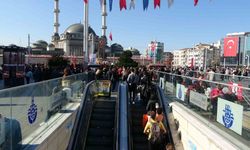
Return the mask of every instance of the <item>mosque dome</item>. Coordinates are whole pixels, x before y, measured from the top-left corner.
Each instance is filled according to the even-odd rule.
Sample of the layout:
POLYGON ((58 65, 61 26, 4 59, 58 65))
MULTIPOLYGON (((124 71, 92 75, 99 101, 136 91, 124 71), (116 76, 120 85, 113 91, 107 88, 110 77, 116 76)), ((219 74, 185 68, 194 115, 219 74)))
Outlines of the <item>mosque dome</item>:
MULTIPOLYGON (((79 23, 75 24, 73 24, 68 27, 64 32, 65 34, 68 33, 72 34, 77 33, 83 33, 83 27, 84 29, 83 24, 79 23)), ((89 35, 91 33, 95 35, 96 37, 96 34, 94 30, 90 27, 89 27, 88 31, 89 29, 89 35)))

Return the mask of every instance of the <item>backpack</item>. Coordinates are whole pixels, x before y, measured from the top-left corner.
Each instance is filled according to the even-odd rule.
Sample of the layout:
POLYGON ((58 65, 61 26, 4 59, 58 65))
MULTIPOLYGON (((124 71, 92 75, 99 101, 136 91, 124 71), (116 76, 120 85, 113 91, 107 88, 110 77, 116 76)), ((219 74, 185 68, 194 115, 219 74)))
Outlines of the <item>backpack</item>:
POLYGON ((160 127, 158 122, 152 122, 151 125, 152 123, 150 130, 151 135, 150 142, 153 143, 161 143, 162 141, 161 132, 160 127))

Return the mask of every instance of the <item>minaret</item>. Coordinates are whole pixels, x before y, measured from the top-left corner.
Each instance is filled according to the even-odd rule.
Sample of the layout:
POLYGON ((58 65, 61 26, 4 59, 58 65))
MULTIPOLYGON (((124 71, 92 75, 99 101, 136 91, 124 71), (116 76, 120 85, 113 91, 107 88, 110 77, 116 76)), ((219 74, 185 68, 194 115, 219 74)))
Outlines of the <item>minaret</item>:
POLYGON ((106 28, 107 30, 106 21, 107 12, 106 9, 106 0, 103 0, 102 11, 102 36, 106 36, 106 28))
POLYGON ((59 20, 59 12, 60 14, 59 5, 59 0, 54 0, 54 33, 52 37, 52 41, 55 45, 56 46, 58 42, 59 38, 60 39, 59 35, 58 31, 59 33, 59 25, 60 27, 59 20))

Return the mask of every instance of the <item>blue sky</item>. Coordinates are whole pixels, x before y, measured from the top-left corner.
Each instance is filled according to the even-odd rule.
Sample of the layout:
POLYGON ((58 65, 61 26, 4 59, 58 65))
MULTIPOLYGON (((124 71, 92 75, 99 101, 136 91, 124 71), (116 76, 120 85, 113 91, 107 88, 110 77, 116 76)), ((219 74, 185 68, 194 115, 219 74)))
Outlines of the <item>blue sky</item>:
MULTIPOLYGON (((228 33, 235 32, 241 32, 250 31, 250 0, 201 0, 196 8, 193 5, 193 0, 175 0, 174 4, 169 10, 167 6, 167 0, 161 0, 161 8, 153 10, 153 0, 150 0, 148 11, 143 11, 142 4, 142 0, 136 0, 136 10, 119 11, 119 0, 113 0, 113 11, 108 13, 107 23, 108 29, 108 33, 112 30, 113 38, 113 43, 120 43, 126 48, 131 46, 143 51, 147 48, 147 44, 153 39, 165 43, 165 51, 170 51, 182 48, 191 47, 196 43, 210 43, 218 41, 228 33)), ((0 45, 7 45, 13 43, 18 45, 27 46, 27 34, 31 34, 31 43, 41 39, 50 42, 53 31, 53 10, 54 0, 2 0, 0 4, 0 45)), ((74 23, 78 23, 83 20, 83 0, 60 0, 60 34, 70 25, 74 23)), ((90 0, 90 11, 89 22, 91 26, 99 36, 101 33, 101 8, 98 0, 90 0)), ((130 0, 127 0, 127 5, 129 4, 130 0)))

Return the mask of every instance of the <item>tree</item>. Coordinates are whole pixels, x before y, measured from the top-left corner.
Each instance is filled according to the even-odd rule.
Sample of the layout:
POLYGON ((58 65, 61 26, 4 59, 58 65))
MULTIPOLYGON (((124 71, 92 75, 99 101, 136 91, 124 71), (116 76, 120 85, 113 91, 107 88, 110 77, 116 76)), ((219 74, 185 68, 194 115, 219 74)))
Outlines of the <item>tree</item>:
POLYGON ((132 52, 128 50, 126 51, 124 51, 122 55, 120 57, 117 64, 118 66, 133 67, 137 67, 138 65, 138 63, 133 60, 132 57, 132 52))
POLYGON ((69 60, 64 58, 60 56, 52 56, 48 61, 48 66, 51 68, 64 68, 69 64, 69 60))

